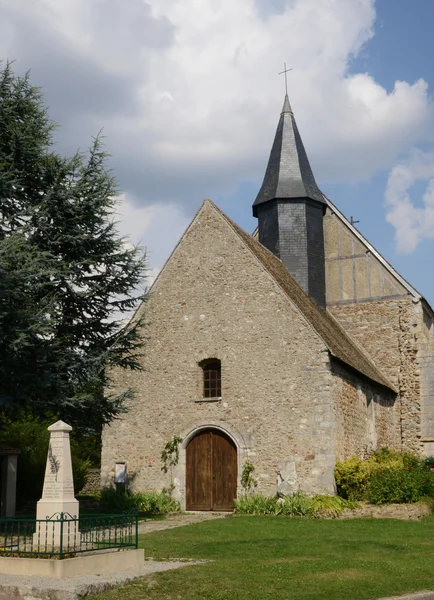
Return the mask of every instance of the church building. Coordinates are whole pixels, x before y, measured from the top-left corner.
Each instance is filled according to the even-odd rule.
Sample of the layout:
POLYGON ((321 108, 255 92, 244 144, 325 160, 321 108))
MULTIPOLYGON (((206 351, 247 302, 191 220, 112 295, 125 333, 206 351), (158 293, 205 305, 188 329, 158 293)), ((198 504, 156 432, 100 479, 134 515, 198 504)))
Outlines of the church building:
POLYGON ((286 95, 262 185, 253 204, 253 214, 259 221, 253 236, 244 231, 209 200, 205 200, 153 284, 146 305, 138 309, 146 314, 144 370, 112 373, 113 386, 120 390, 130 387, 135 391, 127 413, 103 430, 101 485, 113 485, 115 462, 126 462, 131 490, 160 490, 174 484, 173 493, 185 510, 231 510, 234 498, 243 493, 241 479, 246 462, 253 464, 258 493, 283 496, 301 490, 309 494, 335 494, 334 469, 336 462, 354 456, 362 457, 381 447, 413 451, 420 455, 434 455, 434 338, 433 311, 425 299, 391 266, 317 186, 289 101, 286 95), (168 441, 178 439, 179 460, 170 472, 162 469, 161 453, 168 441))

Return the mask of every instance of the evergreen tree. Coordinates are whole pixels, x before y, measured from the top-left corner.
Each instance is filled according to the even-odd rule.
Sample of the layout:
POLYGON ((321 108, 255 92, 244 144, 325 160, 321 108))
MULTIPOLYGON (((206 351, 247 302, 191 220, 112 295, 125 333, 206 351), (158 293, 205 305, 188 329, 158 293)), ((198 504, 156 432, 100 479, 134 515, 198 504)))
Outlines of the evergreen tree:
POLYGON ((114 219, 118 190, 115 180, 107 167, 107 155, 102 148, 100 137, 94 140, 88 155, 77 153, 73 158, 63 158, 53 151, 53 123, 49 120, 40 90, 31 85, 29 75, 17 77, 8 63, 0 72, 0 404, 9 412, 29 408, 40 414, 50 412, 70 422, 98 428, 101 423, 108 422, 122 410, 128 391, 116 396, 108 395, 108 367, 139 369, 142 320, 136 319, 126 326, 121 319, 144 298, 139 292, 144 281, 145 265, 143 253, 118 235, 114 219))

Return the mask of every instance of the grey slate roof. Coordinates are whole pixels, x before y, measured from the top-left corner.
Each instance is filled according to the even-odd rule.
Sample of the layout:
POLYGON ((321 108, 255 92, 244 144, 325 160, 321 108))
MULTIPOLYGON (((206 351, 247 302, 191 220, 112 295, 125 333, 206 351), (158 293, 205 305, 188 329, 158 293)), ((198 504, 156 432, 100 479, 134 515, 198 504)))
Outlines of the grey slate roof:
POLYGON ((317 185, 305 151, 287 95, 285 95, 284 102, 265 175, 262 186, 253 205, 253 215, 257 218, 257 205, 275 199, 290 199, 309 198, 325 204, 324 197, 317 185))

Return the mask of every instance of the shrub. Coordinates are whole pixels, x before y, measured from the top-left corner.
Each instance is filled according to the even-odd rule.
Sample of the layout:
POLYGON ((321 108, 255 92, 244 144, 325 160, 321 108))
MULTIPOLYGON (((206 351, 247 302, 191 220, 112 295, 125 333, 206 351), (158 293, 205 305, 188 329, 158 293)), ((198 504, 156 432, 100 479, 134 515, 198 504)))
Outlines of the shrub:
POLYGON ((426 457, 423 461, 426 466, 430 469, 434 469, 434 456, 428 456, 430 457, 426 457))
POLYGON ((368 489, 372 476, 379 471, 399 469, 414 468, 418 469, 424 467, 422 462, 417 456, 408 452, 400 453, 384 448, 374 453, 370 458, 364 460, 357 457, 354 457, 342 462, 337 462, 335 472, 338 495, 349 500, 366 500, 368 495, 368 489))
POLYGON ((235 507, 234 512, 238 514, 265 515, 272 515, 276 514, 277 506, 277 497, 270 497, 260 494, 245 494, 239 499, 234 500, 235 507))
POLYGON ((372 470, 372 464, 367 461, 363 461, 356 456, 345 461, 336 463, 335 474, 338 495, 345 499, 352 500, 360 500, 364 499, 372 470))
POLYGON ((413 503, 424 497, 434 497, 434 474, 430 469, 431 461, 427 459, 422 460, 411 452, 400 453, 384 448, 374 453, 369 459, 364 460, 354 457, 346 461, 337 463, 335 473, 338 493, 341 497, 351 500, 367 500, 373 504, 394 503, 413 503))
POLYGON ((280 514, 290 516, 308 516, 313 517, 315 513, 312 500, 302 492, 298 492, 291 496, 287 496, 282 500, 277 500, 277 506, 278 512, 275 514, 280 514))
POLYGON ((74 493, 77 494, 83 489, 87 481, 89 471, 93 465, 89 459, 84 459, 78 456, 74 452, 74 445, 72 445, 71 450, 72 468, 73 472, 74 486, 74 493))
POLYGON ((246 493, 252 491, 253 488, 257 487, 257 480, 253 477, 253 472, 255 469, 254 465, 248 460, 246 460, 243 466, 241 477, 241 484, 246 493))
POLYGON ((112 487, 107 487, 102 489, 98 495, 101 510, 105 512, 126 512, 137 508, 134 497, 128 492, 124 492, 112 487))
POLYGON ((103 511, 108 512, 124 512, 135 509, 141 512, 156 514, 165 514, 180 511, 180 504, 175 500, 165 491, 159 492, 137 492, 123 491, 112 488, 104 488, 100 493, 100 506, 103 511))
POLYGON ((315 516, 339 517, 342 512, 345 508, 354 509, 360 505, 357 501, 351 501, 338 496, 318 495, 312 498, 311 501, 315 516))
POLYGON ((418 501, 427 496, 432 498, 434 494, 434 474, 421 464, 414 465, 410 464, 405 467, 381 468, 372 474, 367 490, 367 500, 374 504, 397 503, 413 503, 418 501))
POLYGON ((140 494, 141 497, 139 501, 138 510, 141 512, 146 512, 154 514, 166 514, 180 511, 180 506, 179 502, 172 498, 170 494, 164 491, 161 492, 153 492, 140 494))

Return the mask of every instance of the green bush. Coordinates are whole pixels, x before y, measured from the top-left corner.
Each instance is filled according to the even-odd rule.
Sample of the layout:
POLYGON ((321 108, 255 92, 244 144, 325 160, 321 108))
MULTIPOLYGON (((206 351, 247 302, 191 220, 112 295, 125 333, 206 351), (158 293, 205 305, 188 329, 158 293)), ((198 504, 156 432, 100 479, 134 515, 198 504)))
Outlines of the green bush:
POLYGON ((342 512, 345 508, 354 509, 359 506, 359 502, 345 499, 338 496, 318 495, 312 498, 311 501, 315 516, 319 516, 336 517, 340 516, 342 512))
POLYGON ((290 516, 308 516, 313 517, 315 513, 312 501, 313 500, 301 492, 298 492, 291 496, 287 496, 282 500, 278 500, 278 512, 275 514, 280 514, 290 516))
POLYGON ((109 487, 102 489, 98 495, 100 507, 105 512, 124 512, 137 509, 135 497, 128 492, 123 492, 115 488, 109 487))
POLYGON ((368 461, 363 461, 356 457, 354 457, 342 462, 337 462, 335 470, 335 476, 338 495, 343 498, 349 500, 364 500, 367 488, 373 467, 373 464, 368 461))
POLYGON ((100 494, 100 507, 105 512, 123 512, 136 509, 140 512, 156 514, 165 514, 180 511, 180 504, 166 492, 134 492, 118 490, 114 488, 104 488, 100 494))
POLYGON ((408 452, 400 453, 396 451, 383 448, 367 459, 361 459, 357 457, 353 457, 345 461, 336 463, 335 473, 338 495, 343 498, 356 501, 367 499, 368 488, 372 475, 380 470, 389 469, 402 469, 410 466, 414 468, 422 466, 421 460, 413 454, 408 452))
POLYGON ((413 503, 418 501, 425 497, 434 497, 434 474, 423 465, 419 464, 414 466, 411 464, 405 467, 399 467, 379 469, 372 474, 367 490, 367 500, 373 504, 398 503, 413 503))
POLYGON ((366 500, 374 504, 393 503, 410 503, 418 501, 425 496, 434 497, 434 474, 430 469, 430 463, 409 452, 400 453, 383 448, 365 460, 356 457, 337 463, 335 472, 338 494, 345 499, 354 500, 366 500))
POLYGON ((238 514, 265 515, 276 514, 277 506, 277 497, 270 497, 260 494, 246 494, 237 499, 234 500, 235 507, 234 512, 238 514))
POLYGON ((426 457, 423 461, 426 466, 431 469, 432 467, 434 470, 434 456, 428 456, 430 457, 426 457))
POLYGON ((84 487, 87 481, 89 471, 92 466, 91 460, 80 458, 74 451, 74 444, 71 444, 71 458, 73 474, 74 484, 74 492, 76 496, 84 487))

